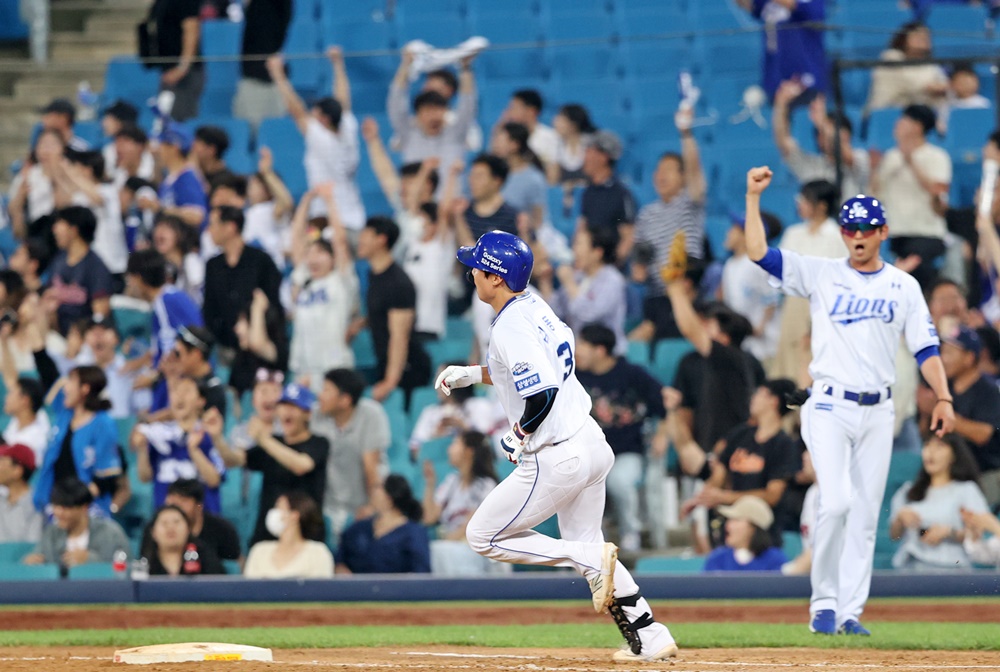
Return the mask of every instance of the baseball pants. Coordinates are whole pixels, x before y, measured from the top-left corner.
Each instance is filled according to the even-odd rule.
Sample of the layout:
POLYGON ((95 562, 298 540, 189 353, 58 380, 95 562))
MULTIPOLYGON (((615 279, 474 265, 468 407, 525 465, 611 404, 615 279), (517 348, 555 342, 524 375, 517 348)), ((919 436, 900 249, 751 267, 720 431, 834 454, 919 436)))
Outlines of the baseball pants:
MULTIPOLYGON (((523 454, 519 466, 491 492, 473 515, 467 527, 467 539, 473 550, 489 558, 510 563, 571 567, 589 580, 600 572, 604 539, 601 527, 605 504, 605 481, 614 463, 614 454, 593 418, 588 418, 582 429, 573 437, 559 444, 545 447, 532 454, 523 454), (552 516, 557 514, 561 540, 537 533, 532 529, 552 516)), ((633 596, 638 590, 637 584, 621 563, 616 563, 614 579, 616 597, 633 596)))
POLYGON ((891 400, 886 399, 874 406, 862 406, 843 398, 843 390, 834 384, 834 395, 823 394, 821 383, 816 382, 802 412, 802 434, 814 463, 819 491, 811 575, 812 593, 810 613, 832 608, 836 613, 838 626, 848 619, 859 619, 869 594, 878 519, 887 480, 893 442, 894 410, 891 400))

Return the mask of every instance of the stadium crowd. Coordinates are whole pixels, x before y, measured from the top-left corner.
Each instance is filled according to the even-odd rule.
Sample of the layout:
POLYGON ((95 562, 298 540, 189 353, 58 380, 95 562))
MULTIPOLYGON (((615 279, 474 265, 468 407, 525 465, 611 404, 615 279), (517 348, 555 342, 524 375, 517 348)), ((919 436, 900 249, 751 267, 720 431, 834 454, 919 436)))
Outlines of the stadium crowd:
MULTIPOLYGON (((72 565, 140 557, 153 576, 242 572, 249 578, 320 578, 342 573, 423 572, 478 575, 506 570, 473 554, 464 541, 467 520, 500 477, 495 439, 509 428, 495 400, 461 389, 447 398, 429 391, 437 369, 453 358, 483 363, 493 311, 477 301, 455 262, 455 250, 493 229, 516 233, 536 255, 531 285, 576 332, 578 377, 593 397, 593 413, 617 455, 608 483, 608 534, 626 554, 666 548, 671 507, 706 570, 762 570, 809 573, 808 535, 817 495, 811 463, 797 434, 796 389, 809 387, 809 309, 804 299, 783 298, 746 254, 742 215, 734 211, 722 250, 713 250, 706 234, 706 203, 739 199, 740 194, 713 193, 701 163, 695 111, 683 103, 673 116, 681 151, 663 153, 652 177, 657 199, 639 204, 616 167, 626 149, 613 128, 599 128, 585 107, 566 99, 545 125, 553 95, 530 88, 515 90, 489 129, 480 129, 474 51, 457 55, 452 64, 424 70, 428 58, 405 50, 385 98, 391 142, 375 120, 352 112, 350 62, 336 46, 328 50, 333 94, 306 103, 291 83, 266 17, 247 14, 244 53, 271 55, 246 64, 233 109, 256 126, 264 116, 289 115, 303 138, 307 191, 296 202, 266 146, 253 173, 241 174, 228 166, 225 128, 189 125, 206 82, 196 40, 204 9, 193 1, 161 2, 159 53, 178 59, 163 66, 162 88, 175 94, 152 135, 139 126, 140 111, 126 101, 107 101, 100 114, 106 144, 92 147, 74 134, 76 107, 64 98, 48 104, 3 213, 17 246, 0 271, 0 369, 6 390, 0 465, 0 542, 37 542, 22 562, 72 565), (247 491, 248 472, 260 473, 249 526, 225 509, 225 489, 247 491), (392 211, 373 211, 357 187, 363 152, 392 211), (659 274, 676 236, 683 236, 690 262, 684 278, 665 282, 659 274), (550 204, 560 201, 580 214, 570 231, 554 227, 550 204), (152 483, 150 510, 135 512, 136 483, 152 483), (793 558, 780 549, 789 533, 802 535, 804 550, 793 558), (472 333, 455 351, 449 325, 465 322, 472 333), (397 416, 412 417, 412 433, 398 437, 397 416), (681 494, 663 492, 667 472, 681 494)), ((939 440, 928 435, 933 393, 922 384, 912 356, 898 357, 894 452, 917 455, 909 481, 892 494, 887 533, 900 542, 891 563, 902 570, 1000 564, 1000 279, 1000 195, 977 193, 974 201, 950 204, 951 158, 937 145, 953 109, 988 106, 972 68, 928 65, 875 69, 867 109, 901 108, 888 152, 868 151, 850 120, 828 108, 822 38, 801 27, 804 37, 767 54, 764 73, 775 146, 799 185, 796 223, 766 215, 769 238, 799 253, 839 258, 847 253, 836 219, 843 198, 863 191, 882 199, 889 219, 891 260, 918 279, 926 294, 954 397, 957 431, 939 440), (793 114, 808 116, 815 142, 806 145, 791 132, 793 114)), ((927 26, 914 22, 901 28, 883 58, 902 61, 931 55, 927 26)), ((742 2, 764 22, 810 21, 815 17, 762 14, 761 5, 796 6, 796 2, 742 2)), ((983 138, 983 159, 1000 162, 1000 131, 983 138)))

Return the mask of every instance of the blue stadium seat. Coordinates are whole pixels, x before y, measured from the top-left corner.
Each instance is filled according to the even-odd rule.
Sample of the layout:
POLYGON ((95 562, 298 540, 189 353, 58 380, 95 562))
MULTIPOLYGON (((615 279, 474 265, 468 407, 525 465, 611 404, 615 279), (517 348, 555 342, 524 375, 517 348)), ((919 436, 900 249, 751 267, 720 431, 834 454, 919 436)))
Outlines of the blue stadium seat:
POLYGON ((939 33, 948 31, 965 34, 986 31, 987 10, 980 6, 946 3, 934 3, 926 22, 934 37, 935 53, 941 37, 939 33))
POLYGON ((680 34, 690 31, 692 27, 692 16, 688 13, 662 3, 660 7, 627 9, 620 4, 616 6, 616 18, 621 34, 626 39, 639 36, 656 36, 680 34))
POLYGON ((431 461, 434 466, 437 479, 437 483, 441 483, 448 474, 455 470, 449 463, 447 454, 448 448, 453 441, 453 437, 447 436, 424 442, 420 447, 418 461, 418 465, 421 469, 421 476, 420 480, 422 481, 422 466, 425 460, 431 461))
POLYGON ((491 46, 504 45, 527 45, 521 48, 507 48, 499 50, 486 50, 476 60, 476 69, 486 77, 488 81, 517 79, 520 87, 520 80, 527 78, 543 78, 548 76, 548 69, 545 52, 541 46, 543 31, 540 19, 534 14, 506 14, 508 10, 505 3, 496 7, 503 10, 503 14, 483 13, 474 14, 471 21, 471 34, 483 36, 490 40, 491 46))
POLYGON ((540 11, 540 0, 505 0, 501 4, 494 0, 468 0, 468 10, 470 15, 474 17, 489 15, 500 17, 506 17, 513 22, 518 21, 527 16, 537 16, 540 11))
POLYGON ((691 574, 700 573, 703 569, 706 558, 701 556, 693 557, 642 557, 637 560, 635 570, 636 574, 657 574, 661 573, 674 574, 691 574))
POLYGON ((625 44, 621 47, 625 74, 634 77, 651 77, 675 80, 672 89, 676 90, 676 74, 685 69, 694 72, 699 71, 700 59, 695 56, 695 44, 688 40, 679 39, 666 42, 641 41, 625 44))
POLYGON ((729 77, 737 77, 744 81, 744 87, 758 82, 762 71, 763 50, 760 35, 752 33, 710 38, 705 41, 706 70, 714 74, 729 77))
POLYGON ((547 59, 553 77, 562 79, 564 83, 615 77, 617 68, 615 55, 610 42, 606 44, 580 46, 566 45, 549 45, 546 49, 547 59))
POLYGON ((105 88, 102 95, 102 103, 107 104, 119 99, 129 102, 141 109, 145 109, 149 99, 157 95, 161 71, 157 69, 147 69, 134 57, 114 57, 109 61, 105 75, 105 88))
POLYGON ((469 3, 465 0, 406 0, 396 5, 399 18, 405 21, 412 17, 419 18, 429 15, 434 15, 442 17, 459 17, 463 18, 469 13, 469 3))
POLYGON ((307 189, 306 175, 303 164, 304 146, 302 135, 291 117, 266 119, 261 123, 258 133, 258 146, 266 146, 271 149, 274 159, 275 168, 294 197, 298 200, 307 189))
POLYGON ((471 322, 467 319, 463 317, 448 317, 446 323, 446 334, 449 339, 464 340, 471 342, 473 335, 473 330, 471 322))
POLYGON ((463 340, 446 338, 441 340, 427 342, 423 345, 431 359, 432 369, 436 371, 440 366, 448 362, 467 362, 471 348, 471 342, 468 340, 463 340))
POLYGON ((867 130, 867 147, 885 151, 895 144, 893 136, 893 128, 901 113, 900 108, 888 108, 873 111, 869 116, 867 130))
POLYGON ((288 68, 289 80, 297 92, 308 101, 318 96, 321 85, 330 68, 329 63, 325 56, 319 57, 314 56, 323 51, 324 44, 321 33, 320 25, 314 21, 294 21, 289 27, 283 50, 288 68))
MULTIPOLYGON (((222 560, 222 564, 226 574, 234 576, 239 576, 242 574, 242 570, 238 561, 234 560, 222 560)), ((327 525, 327 529, 329 529, 329 525, 327 525)))
POLYGON ((440 403, 438 393, 431 384, 428 386, 417 388, 412 392, 409 413, 411 422, 411 426, 415 426, 420 415, 425 408, 436 405, 440 403))
POLYGON ((663 339, 656 343, 653 349, 653 360, 649 370, 663 385, 672 385, 681 359, 690 352, 694 351, 693 345, 685 339, 663 339))
POLYGON ((25 565, 18 562, 0 562, 0 576, 5 581, 26 581, 55 580, 59 579, 59 568, 56 564, 33 565, 25 565))
MULTIPOLYGON (((239 59, 234 59, 215 61, 209 60, 205 65, 205 85, 200 104, 200 113, 206 115, 231 115, 232 101, 240 75, 239 59)), ((240 55, 243 24, 224 20, 214 20, 201 22, 201 42, 203 55, 209 58, 216 57, 232 57, 240 55)))
POLYGON ((634 341, 628 341, 628 349, 626 357, 629 362, 643 366, 648 366, 650 362, 650 348, 648 342, 634 341))
POLYGON ((693 26, 699 30, 740 29, 758 28, 759 24, 747 13, 739 8, 736 3, 724 2, 706 2, 696 1, 689 3, 688 10, 692 17, 693 26))
POLYGON ((948 124, 948 133, 945 139, 944 145, 951 155, 954 161, 969 162, 978 162, 982 147, 986 142, 989 135, 997 126, 997 114, 995 109, 957 109, 950 112, 948 124))
POLYGON ((111 563, 88 563, 69 568, 68 574, 68 578, 72 580, 105 580, 118 578, 111 563))
POLYGON ((399 37, 401 46, 413 40, 421 40, 434 46, 445 48, 452 47, 472 36, 466 22, 454 16, 441 15, 435 16, 423 15, 418 18, 407 19, 399 23, 399 37))
POLYGON ((6 542, 0 544, 0 563, 19 563, 25 555, 29 554, 34 549, 35 544, 31 542, 6 542))
POLYGON ((328 13, 323 16, 321 27, 323 44, 328 45, 341 45, 346 52, 388 49, 397 48, 396 27, 395 21, 374 21, 370 16, 351 19, 337 15, 332 15, 328 13))
POLYGON ((797 532, 792 532, 786 531, 782 533, 782 549, 789 560, 796 558, 802 553, 803 545, 801 534, 797 532))
MULTIPOLYGON (((230 144, 228 152, 240 151, 247 152, 251 145, 251 132, 249 124, 245 120, 228 116, 206 116, 202 115, 190 121, 191 126, 195 128, 202 126, 215 126, 223 129, 229 138, 230 144)), ((228 153, 225 158, 229 158, 228 153)))

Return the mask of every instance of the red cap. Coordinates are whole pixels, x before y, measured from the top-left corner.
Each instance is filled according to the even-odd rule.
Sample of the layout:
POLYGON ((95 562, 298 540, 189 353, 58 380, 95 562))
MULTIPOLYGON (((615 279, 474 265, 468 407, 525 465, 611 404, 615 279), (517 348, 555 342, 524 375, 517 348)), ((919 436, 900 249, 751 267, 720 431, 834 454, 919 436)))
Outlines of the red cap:
POLYGON ((13 445, 0 445, 0 456, 10 457, 14 462, 19 464, 28 469, 34 470, 36 467, 35 457, 33 451, 28 447, 22 444, 15 444, 13 445))

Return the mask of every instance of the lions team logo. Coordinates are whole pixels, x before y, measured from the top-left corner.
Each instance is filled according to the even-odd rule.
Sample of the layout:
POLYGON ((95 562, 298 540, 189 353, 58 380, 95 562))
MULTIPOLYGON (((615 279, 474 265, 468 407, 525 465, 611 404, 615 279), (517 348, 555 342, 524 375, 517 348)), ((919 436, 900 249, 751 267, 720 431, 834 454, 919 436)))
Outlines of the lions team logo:
POLYGON ((850 208, 848 216, 853 219, 863 219, 868 217, 868 212, 866 208, 859 202, 854 202, 850 208))

